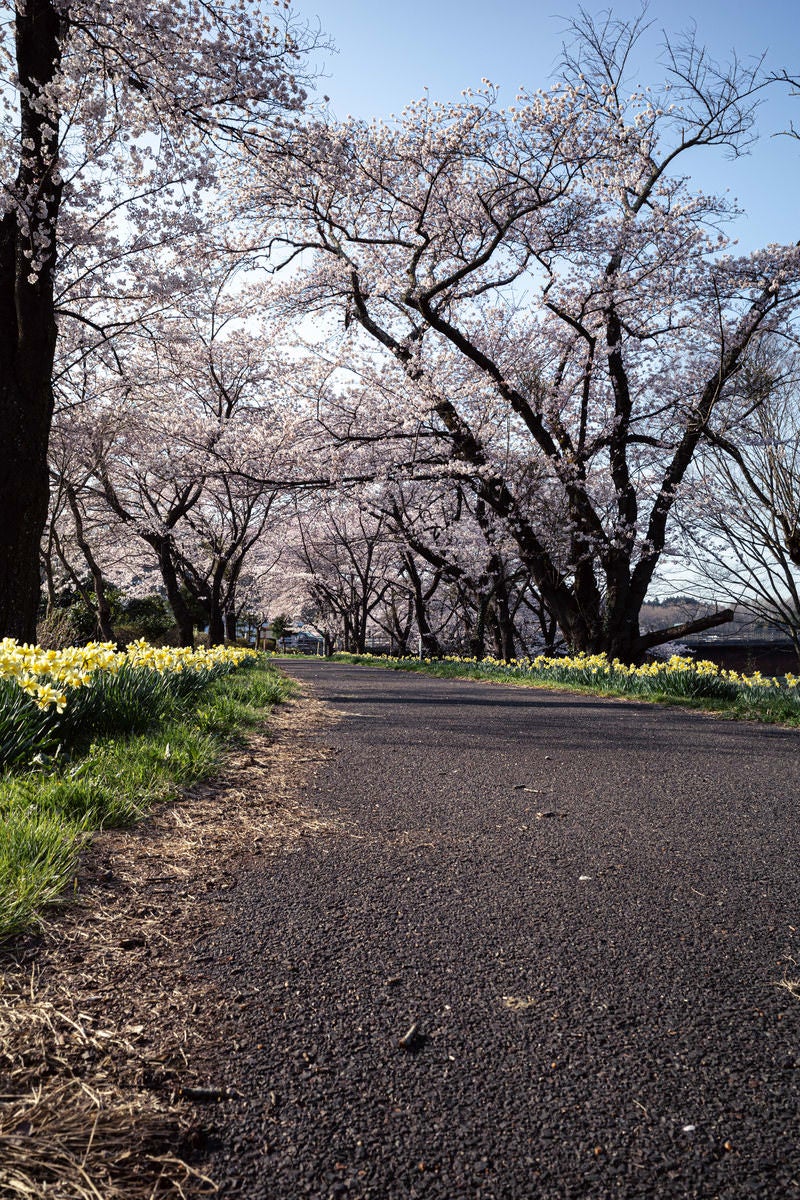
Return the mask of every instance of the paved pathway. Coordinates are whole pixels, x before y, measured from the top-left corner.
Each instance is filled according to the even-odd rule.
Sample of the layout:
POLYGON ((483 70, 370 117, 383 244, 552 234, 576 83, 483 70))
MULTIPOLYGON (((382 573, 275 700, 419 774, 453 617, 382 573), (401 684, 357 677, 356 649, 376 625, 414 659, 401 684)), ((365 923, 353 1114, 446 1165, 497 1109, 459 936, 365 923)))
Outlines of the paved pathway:
POLYGON ((800 978, 799 850, 800 734, 649 706, 303 661, 288 669, 344 715, 320 739, 336 751, 318 775, 311 802, 343 829, 269 861, 241 878, 231 921, 209 938, 218 979, 254 998, 244 1009, 225 1070, 247 1100, 228 1107, 213 1168, 223 1179, 223 1195, 275 1200, 347 1196, 367 1200, 523 1200, 573 1198, 800 1198, 800 997, 777 985, 800 978), (419 1033, 405 1049, 397 1043, 415 1022, 419 1033))

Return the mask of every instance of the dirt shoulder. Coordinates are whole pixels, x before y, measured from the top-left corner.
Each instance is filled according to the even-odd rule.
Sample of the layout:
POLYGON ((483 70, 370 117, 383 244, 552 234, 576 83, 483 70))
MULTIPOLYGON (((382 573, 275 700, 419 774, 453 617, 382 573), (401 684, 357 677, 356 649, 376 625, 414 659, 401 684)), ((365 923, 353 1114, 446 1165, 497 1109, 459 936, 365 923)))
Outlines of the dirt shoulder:
POLYGON ((274 712, 264 733, 250 737, 245 748, 229 755, 218 778, 186 791, 180 801, 161 807, 133 830, 98 834, 82 860, 69 903, 40 932, 0 949, 0 1197, 88 1197, 105 1200, 197 1195, 216 1189, 198 1168, 206 1149, 204 1107, 220 1090, 207 1073, 210 1047, 224 1040, 230 1015, 242 998, 197 975, 188 965, 195 942, 223 923, 240 874, 264 856, 288 854, 301 838, 323 836, 329 829, 302 801, 309 780, 328 753, 318 734, 334 719, 324 704, 302 695, 274 712))

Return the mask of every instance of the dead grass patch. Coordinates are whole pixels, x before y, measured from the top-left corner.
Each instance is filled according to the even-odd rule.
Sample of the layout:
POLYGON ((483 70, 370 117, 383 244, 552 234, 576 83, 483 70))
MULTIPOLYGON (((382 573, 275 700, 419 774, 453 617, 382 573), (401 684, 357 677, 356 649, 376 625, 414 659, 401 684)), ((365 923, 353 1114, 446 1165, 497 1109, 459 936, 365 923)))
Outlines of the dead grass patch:
POLYGON ((534 1007, 537 1002, 535 997, 525 995, 521 996, 511 995, 505 995, 501 997, 501 1004, 508 1010, 517 1012, 526 1011, 534 1007))

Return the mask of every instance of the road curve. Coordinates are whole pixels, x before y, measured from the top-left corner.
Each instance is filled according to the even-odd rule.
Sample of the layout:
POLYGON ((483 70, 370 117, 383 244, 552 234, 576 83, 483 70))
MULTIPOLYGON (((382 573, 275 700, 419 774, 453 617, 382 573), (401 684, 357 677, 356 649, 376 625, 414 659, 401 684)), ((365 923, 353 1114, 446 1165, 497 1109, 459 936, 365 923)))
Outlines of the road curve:
POLYGON ((800 992, 781 985, 800 979, 799 850, 800 734, 630 702, 408 675, 310 660, 286 667, 341 714, 319 737, 334 752, 318 774, 309 801, 340 830, 263 863, 240 878, 231 919, 204 944, 204 970, 247 997, 223 1072, 243 1099, 218 1108, 217 1142, 210 1165, 225 1197, 270 1200, 347 1197, 363 1200, 515 1200, 800 1197, 800 992))

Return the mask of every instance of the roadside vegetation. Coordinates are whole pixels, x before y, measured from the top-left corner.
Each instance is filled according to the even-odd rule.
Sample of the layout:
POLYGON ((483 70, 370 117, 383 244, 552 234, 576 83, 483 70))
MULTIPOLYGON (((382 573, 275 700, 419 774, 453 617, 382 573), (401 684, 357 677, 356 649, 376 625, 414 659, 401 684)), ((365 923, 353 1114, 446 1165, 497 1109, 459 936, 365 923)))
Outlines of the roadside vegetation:
POLYGON ((291 686, 268 661, 250 651, 220 647, 210 651, 155 649, 140 642, 120 653, 107 643, 47 652, 5 640, 0 651, 0 762, 5 771, 0 780, 0 940, 35 923, 44 906, 56 899, 72 881, 80 853, 97 830, 132 825, 153 805, 214 773, 224 747, 261 721, 271 706, 285 698, 291 686))
POLYGON ((424 673, 444 678, 461 678, 508 683, 522 686, 556 688, 606 696, 629 697, 711 711, 738 718, 800 726, 800 677, 790 674, 780 677, 765 676, 758 672, 743 674, 721 668, 713 662, 675 655, 666 660, 630 665, 602 654, 512 659, 506 662, 490 657, 481 659, 453 656, 431 659, 402 658, 385 655, 335 654, 336 661, 384 667, 389 669, 424 673))

